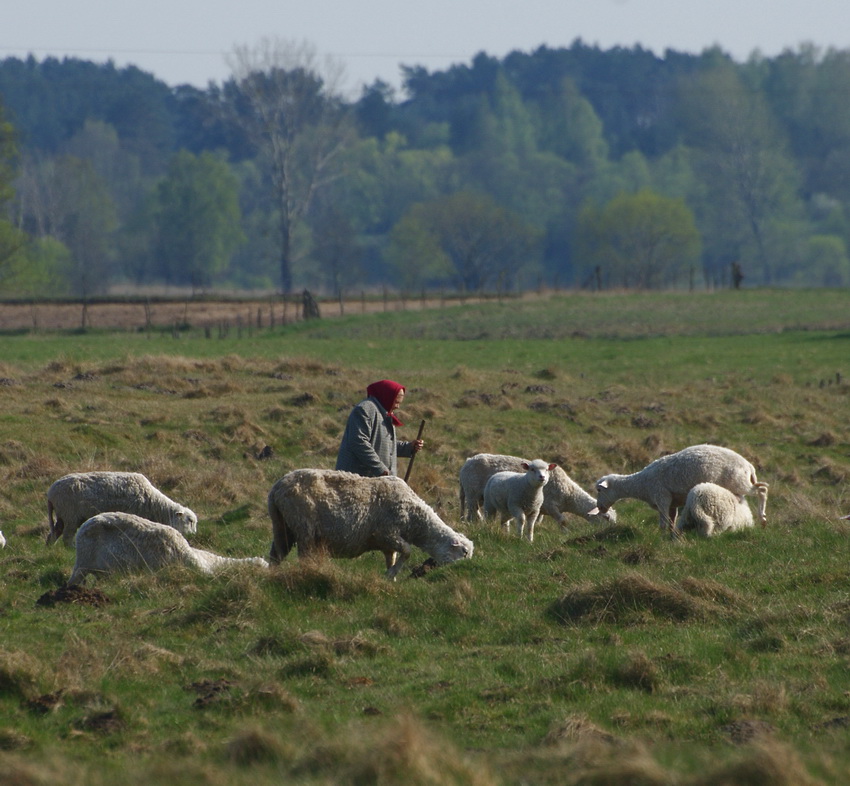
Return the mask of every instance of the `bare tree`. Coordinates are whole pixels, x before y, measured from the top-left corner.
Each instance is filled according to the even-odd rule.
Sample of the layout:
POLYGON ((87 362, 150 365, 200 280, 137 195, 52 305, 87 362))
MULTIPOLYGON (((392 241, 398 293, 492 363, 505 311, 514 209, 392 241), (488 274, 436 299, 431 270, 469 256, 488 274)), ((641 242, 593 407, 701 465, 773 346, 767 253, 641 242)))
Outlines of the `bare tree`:
POLYGON ((304 217, 317 191, 340 175, 336 164, 352 133, 345 105, 338 92, 343 73, 342 66, 329 59, 320 64, 313 45, 265 37, 258 45, 237 47, 229 61, 234 80, 236 120, 268 169, 277 209, 280 244, 280 275, 282 291, 286 294, 292 291, 293 232, 298 221, 304 217))

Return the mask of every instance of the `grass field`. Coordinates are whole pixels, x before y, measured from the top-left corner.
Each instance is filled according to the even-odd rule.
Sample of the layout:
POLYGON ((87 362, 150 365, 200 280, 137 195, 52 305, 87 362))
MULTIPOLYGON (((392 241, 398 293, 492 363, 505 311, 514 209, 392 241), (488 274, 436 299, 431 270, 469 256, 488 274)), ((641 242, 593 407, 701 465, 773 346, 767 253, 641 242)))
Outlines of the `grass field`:
POLYGON ((850 398, 850 292, 741 292, 706 295, 573 295, 417 312, 396 311, 212 338, 197 330, 10 334, 0 338, 0 525, 9 542, 0 555, 0 784, 265 784, 722 784, 846 783, 850 777, 850 521, 848 405, 850 398), (45 490, 69 470, 137 470, 200 516, 192 544, 231 556, 265 555, 271 536, 264 498, 275 479, 295 467, 332 467, 344 420, 368 382, 383 376, 408 385, 402 436, 412 437, 423 418, 427 447, 415 463, 410 484, 450 524, 475 540, 474 559, 388 584, 383 578, 383 556, 300 564, 294 556, 268 573, 252 568, 209 579, 182 569, 90 580, 78 601, 43 605, 70 575, 74 555, 60 544, 47 549, 45 490), (724 444, 747 456, 770 485, 769 527, 703 540, 670 541, 659 533, 656 513, 639 501, 621 501, 617 526, 594 526, 576 517, 562 533, 546 518, 530 545, 488 523, 460 523, 456 477, 464 457, 483 450, 555 460, 588 491, 602 473, 635 471, 660 455, 700 442, 724 444))

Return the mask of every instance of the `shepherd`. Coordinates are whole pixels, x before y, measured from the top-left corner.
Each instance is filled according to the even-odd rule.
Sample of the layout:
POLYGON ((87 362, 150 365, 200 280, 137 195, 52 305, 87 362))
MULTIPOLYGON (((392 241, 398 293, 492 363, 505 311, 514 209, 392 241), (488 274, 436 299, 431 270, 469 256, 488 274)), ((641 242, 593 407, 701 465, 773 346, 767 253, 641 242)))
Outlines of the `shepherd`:
POLYGON ((384 379, 370 384, 366 390, 367 398, 357 404, 349 415, 340 445, 335 469, 372 477, 398 474, 398 457, 412 457, 423 448, 424 442, 421 438, 421 429, 417 439, 411 441, 397 440, 396 428, 404 425, 394 413, 404 400, 406 387, 391 380, 384 379))

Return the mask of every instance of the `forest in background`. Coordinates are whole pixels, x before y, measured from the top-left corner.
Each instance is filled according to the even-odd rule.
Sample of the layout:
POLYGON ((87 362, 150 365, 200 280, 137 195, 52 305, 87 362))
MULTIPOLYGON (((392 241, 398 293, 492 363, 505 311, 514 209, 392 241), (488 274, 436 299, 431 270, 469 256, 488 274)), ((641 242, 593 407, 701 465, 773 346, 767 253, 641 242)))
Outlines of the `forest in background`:
POLYGON ((668 50, 662 58, 640 47, 603 50, 576 40, 569 48, 540 48, 496 58, 483 53, 441 72, 405 65, 401 93, 376 80, 353 99, 342 94, 340 67, 305 44, 269 39, 233 52, 231 77, 222 84, 169 86, 140 69, 73 59, 0 59, 0 292, 5 296, 96 296, 113 288, 182 287, 194 292, 228 288, 290 292, 306 288, 329 295, 389 287, 402 293, 451 288, 463 292, 516 291, 538 286, 598 288, 714 288, 733 285, 738 270, 744 286, 850 286, 850 52, 805 45, 770 58, 755 54, 741 64, 716 47, 695 56, 668 50))

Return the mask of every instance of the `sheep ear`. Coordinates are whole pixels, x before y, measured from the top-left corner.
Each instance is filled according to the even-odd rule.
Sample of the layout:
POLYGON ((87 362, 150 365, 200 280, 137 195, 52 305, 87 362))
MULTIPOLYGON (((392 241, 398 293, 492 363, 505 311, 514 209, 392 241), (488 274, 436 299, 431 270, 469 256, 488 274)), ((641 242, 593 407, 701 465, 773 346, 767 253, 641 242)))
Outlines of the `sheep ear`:
POLYGON ((597 488, 601 488, 606 489, 608 488, 608 484, 607 480, 602 480, 597 484, 597 488))
POLYGON ((526 462, 522 462, 521 464, 522 468, 526 470, 529 469, 530 465, 526 462))
POLYGON ((550 471, 557 467, 557 464, 555 463, 550 463, 548 466, 548 470, 550 471))

